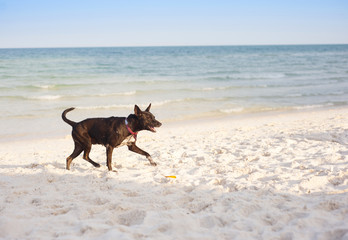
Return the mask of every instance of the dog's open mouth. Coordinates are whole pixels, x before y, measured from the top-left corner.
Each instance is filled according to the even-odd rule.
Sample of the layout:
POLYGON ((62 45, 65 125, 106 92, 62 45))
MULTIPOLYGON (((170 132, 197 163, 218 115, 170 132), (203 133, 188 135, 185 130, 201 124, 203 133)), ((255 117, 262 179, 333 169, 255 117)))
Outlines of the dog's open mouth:
POLYGON ((149 130, 152 132, 156 132, 156 129, 153 127, 149 127, 149 130))

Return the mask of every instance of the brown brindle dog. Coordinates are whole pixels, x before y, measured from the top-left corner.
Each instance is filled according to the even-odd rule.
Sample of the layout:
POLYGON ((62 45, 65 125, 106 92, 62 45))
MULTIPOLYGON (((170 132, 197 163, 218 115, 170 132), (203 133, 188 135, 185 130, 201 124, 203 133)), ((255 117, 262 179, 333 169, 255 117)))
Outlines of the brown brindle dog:
POLYGON ((151 104, 150 104, 145 111, 141 111, 139 107, 135 105, 134 110, 134 114, 131 114, 127 117, 92 118, 77 122, 67 119, 66 114, 75 109, 73 108, 66 109, 62 114, 62 119, 67 123, 72 126, 72 136, 75 146, 73 153, 66 159, 66 169, 70 170, 70 165, 73 159, 77 157, 84 150, 83 159, 87 161, 97 168, 101 165, 90 159, 89 154, 90 153, 92 144, 100 144, 106 146, 107 158, 107 167, 110 172, 112 169, 112 157, 113 149, 119 146, 127 145, 129 150, 145 156, 149 161, 151 165, 155 166, 158 165, 154 162, 149 154, 136 146, 136 141, 137 133, 142 130, 148 130, 156 133, 155 127, 160 127, 162 124, 155 119, 154 115, 150 112, 151 104))

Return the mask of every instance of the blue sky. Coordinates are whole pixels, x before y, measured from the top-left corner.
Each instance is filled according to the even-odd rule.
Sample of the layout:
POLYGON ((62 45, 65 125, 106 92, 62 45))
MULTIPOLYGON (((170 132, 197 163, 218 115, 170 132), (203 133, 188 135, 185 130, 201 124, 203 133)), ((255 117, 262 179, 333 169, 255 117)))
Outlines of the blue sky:
POLYGON ((74 47, 97 46, 166 46, 189 45, 243 45, 276 44, 323 44, 348 43, 348 1, 342 0, 208 0, 0 0, 0 48, 19 47, 74 47))

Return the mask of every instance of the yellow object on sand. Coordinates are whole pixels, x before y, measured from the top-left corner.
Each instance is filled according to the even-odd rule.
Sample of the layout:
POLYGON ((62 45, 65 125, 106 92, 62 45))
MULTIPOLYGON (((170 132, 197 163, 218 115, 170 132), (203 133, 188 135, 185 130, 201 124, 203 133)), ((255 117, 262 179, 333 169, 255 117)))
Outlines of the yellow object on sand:
POLYGON ((176 178, 176 176, 166 176, 164 177, 171 178, 176 178))

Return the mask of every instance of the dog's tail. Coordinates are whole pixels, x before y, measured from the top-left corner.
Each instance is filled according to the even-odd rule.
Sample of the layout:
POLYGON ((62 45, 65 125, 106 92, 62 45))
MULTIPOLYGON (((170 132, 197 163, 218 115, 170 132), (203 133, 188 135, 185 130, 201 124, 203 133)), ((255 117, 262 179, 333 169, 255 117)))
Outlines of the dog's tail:
POLYGON ((73 126, 77 123, 66 118, 66 114, 71 111, 75 109, 76 108, 68 108, 70 109, 66 109, 62 114, 62 119, 67 123, 72 126, 73 126))

